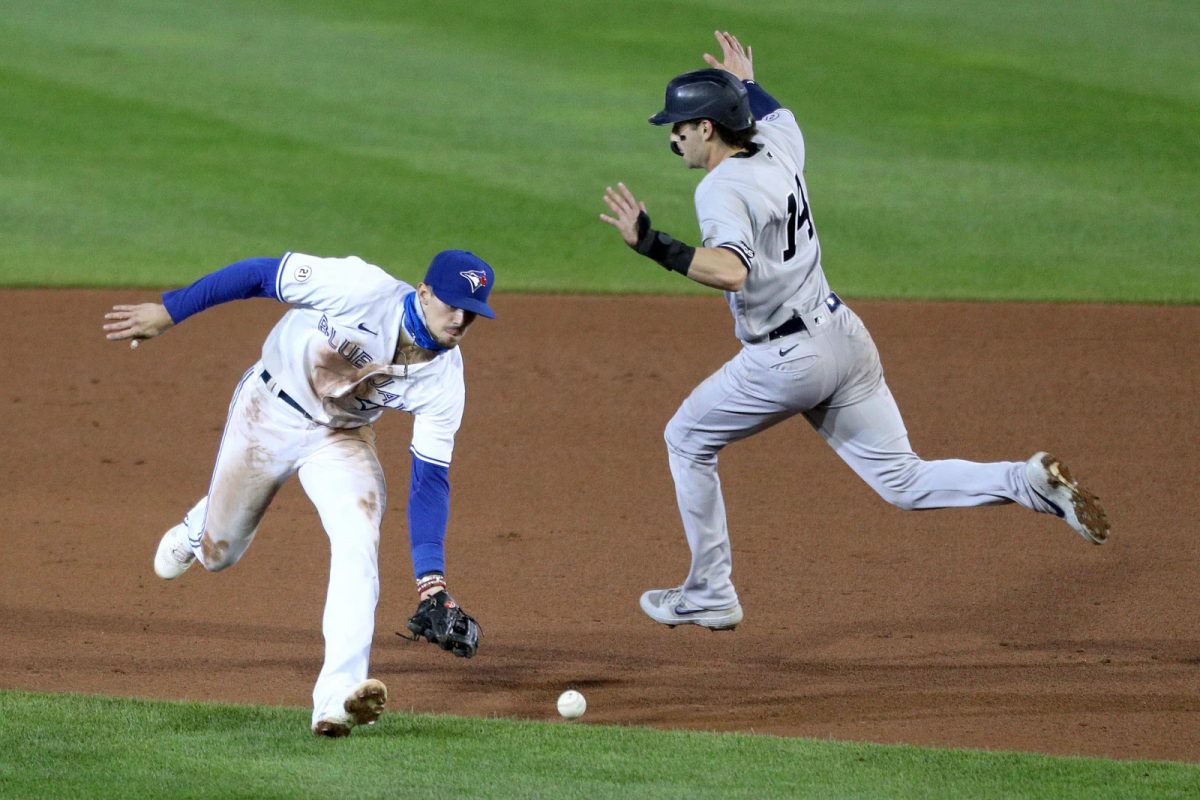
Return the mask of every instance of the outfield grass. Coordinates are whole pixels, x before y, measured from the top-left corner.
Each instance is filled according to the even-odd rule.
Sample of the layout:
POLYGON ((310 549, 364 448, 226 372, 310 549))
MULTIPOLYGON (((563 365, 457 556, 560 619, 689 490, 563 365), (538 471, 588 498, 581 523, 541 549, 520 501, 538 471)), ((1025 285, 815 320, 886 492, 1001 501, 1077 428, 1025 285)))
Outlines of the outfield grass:
POLYGON ((499 265, 501 291, 706 291, 633 257, 598 219, 604 185, 623 179, 647 201, 656 223, 689 241, 697 238, 690 194, 700 174, 686 171, 665 149, 665 133, 646 124, 672 74, 699 66, 715 25, 735 31, 754 47, 763 84, 797 112, 809 137, 808 177, 827 270, 835 287, 849 296, 1197 302, 1200 298, 1200 139, 1200 7, 1193 2, 958 2, 759 2, 736 12, 717 2, 507 3, 460 6, 360 0, 189 3, 142 0, 102 3, 8 0, 0 17, 0 283, 24 285, 175 285, 237 258, 293 249, 327 255, 355 253, 413 278, 438 248, 473 248, 499 265))
POLYGON ((840 744, 808 740, 599 726, 391 714, 347 740, 319 740, 307 734, 308 710, 133 701, 91 697, 0 692, 0 797, 179 798, 447 797, 596 798, 920 798, 927 800, 974 798, 1192 798, 1200 781, 1200 766, 1148 761, 1122 762, 975 751, 934 751, 908 747, 840 744))

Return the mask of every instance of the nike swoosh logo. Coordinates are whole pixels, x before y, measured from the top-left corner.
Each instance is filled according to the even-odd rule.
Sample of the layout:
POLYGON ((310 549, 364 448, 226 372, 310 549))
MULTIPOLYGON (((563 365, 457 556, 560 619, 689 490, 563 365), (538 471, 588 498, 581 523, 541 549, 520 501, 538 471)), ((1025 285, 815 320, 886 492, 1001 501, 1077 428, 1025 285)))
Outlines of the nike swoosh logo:
POLYGON ((794 344, 785 348, 781 347, 779 351, 779 356, 785 356, 798 346, 798 344, 794 344))
POLYGON ((708 610, 699 608, 693 609, 685 609, 678 606, 673 610, 673 613, 680 616, 702 613, 708 610))
POLYGON ((377 332, 371 330, 361 323, 359 323, 357 327, 361 330, 376 336, 377 332))

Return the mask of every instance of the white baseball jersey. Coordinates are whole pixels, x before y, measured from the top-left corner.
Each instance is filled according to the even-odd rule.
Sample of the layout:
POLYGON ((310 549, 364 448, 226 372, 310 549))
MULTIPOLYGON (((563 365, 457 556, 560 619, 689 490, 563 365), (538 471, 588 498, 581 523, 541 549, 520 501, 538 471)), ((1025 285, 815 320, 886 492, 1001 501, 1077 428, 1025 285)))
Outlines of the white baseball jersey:
POLYGON ((448 469, 465 402, 462 356, 456 347, 441 352, 427 362, 396 365, 397 355, 411 353, 411 337, 428 335, 414 287, 357 258, 323 258, 290 252, 281 259, 253 259, 237 263, 164 296, 164 306, 177 322, 218 302, 246 296, 274 296, 291 306, 267 336, 260 361, 247 370, 234 395, 207 493, 185 514, 182 525, 195 559, 209 571, 223 570, 238 562, 249 547, 277 490, 295 474, 318 512, 330 544, 329 580, 322 626, 326 656, 313 691, 313 723, 343 716, 347 693, 367 678, 379 586, 378 556, 381 524, 387 507, 387 487, 376 449, 373 424, 387 407, 414 414, 408 518, 413 569, 417 576, 444 572, 444 539, 449 510, 448 469))
POLYGON ((781 108, 759 120, 756 141, 761 147, 754 155, 728 157, 702 179, 695 191, 695 204, 704 247, 723 247, 737 254, 749 270, 742 290, 725 293, 735 320, 735 333, 741 341, 756 341, 798 313, 813 311, 830 295, 830 289, 820 263, 820 245, 811 217, 803 175, 805 160, 804 139, 791 111, 781 108))
POLYGON ((293 306, 274 327, 263 346, 262 361, 280 389, 286 392, 318 423, 335 428, 355 428, 376 422, 385 407, 399 409, 414 414, 412 452, 422 460, 448 467, 465 402, 462 355, 457 347, 442 353, 430 361, 406 366, 392 363, 403 336, 404 297, 416 289, 357 257, 325 258, 289 252, 282 260, 275 283, 278 299, 293 306))

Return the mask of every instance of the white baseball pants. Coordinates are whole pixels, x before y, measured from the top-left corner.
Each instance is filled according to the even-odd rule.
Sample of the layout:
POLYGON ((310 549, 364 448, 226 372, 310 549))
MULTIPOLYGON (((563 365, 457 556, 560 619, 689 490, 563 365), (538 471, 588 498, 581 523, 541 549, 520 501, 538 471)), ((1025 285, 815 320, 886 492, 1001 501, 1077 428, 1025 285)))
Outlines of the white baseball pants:
POLYGON ((731 578, 732 564, 730 541, 717 466, 719 450, 800 413, 837 453, 881 498, 903 509, 925 509, 1018 503, 1034 510, 1048 511, 1046 504, 1034 495, 1025 474, 1025 462, 978 463, 960 460, 923 461, 913 452, 900 412, 886 384, 875 344, 859 317, 845 306, 808 330, 759 344, 746 344, 738 354, 693 390, 667 425, 665 437, 680 515, 693 558, 683 589, 688 604, 713 609, 729 607, 738 601, 731 578))
POLYGON ((251 544, 264 514, 280 486, 295 472, 318 513, 330 543, 329 579, 322 625, 325 643, 325 660, 313 691, 313 721, 343 713, 343 703, 353 688, 367 678, 379 584, 378 558, 379 530, 387 502, 384 476, 376 454, 374 430, 369 426, 343 430, 316 425, 282 400, 262 378, 261 363, 246 373, 234 394, 208 492, 185 516, 189 539, 199 562, 209 571, 220 571, 236 563, 251 544))

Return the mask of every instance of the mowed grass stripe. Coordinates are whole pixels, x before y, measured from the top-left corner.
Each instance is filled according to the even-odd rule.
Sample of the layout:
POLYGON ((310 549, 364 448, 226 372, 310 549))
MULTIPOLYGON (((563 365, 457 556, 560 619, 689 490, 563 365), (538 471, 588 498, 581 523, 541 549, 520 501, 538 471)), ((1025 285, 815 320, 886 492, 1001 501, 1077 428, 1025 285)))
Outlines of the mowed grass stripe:
POLYGON ((378 725, 343 740, 319 740, 307 733, 309 712, 299 709, 156 702, 0 691, 0 792, 6 797, 246 797, 267 798, 344 797, 765 798, 960 798, 964 797, 1129 798, 1188 797, 1200 780, 1200 766, 1158 762, 1126 762, 973 751, 947 751, 745 735, 656 731, 640 728, 387 714, 378 725))
POLYGON ((6 43, 0 62, 10 112, 0 132, 16 167, 0 167, 7 213, 0 220, 0 280, 28 284, 174 284, 240 256, 294 248, 332 255, 355 252, 400 270, 445 246, 473 247, 502 266, 502 290, 599 291, 697 291, 633 258, 596 218, 604 185, 624 179, 647 201, 657 224, 695 242, 691 192, 697 179, 666 153, 664 133, 645 124, 668 76, 700 64, 716 19, 754 45, 763 83, 801 115, 810 141, 809 179, 828 272, 837 288, 850 296, 1195 301, 1200 295, 1194 255, 1200 240, 1200 145, 1195 134, 1200 58, 1187 44, 1200 12, 1187 3, 1042 5, 869 3, 846 7, 780 2, 732 13, 707 3, 617 4, 600 16, 587 6, 525 2, 446 13, 435 8, 378 2, 185 5, 145 0, 98 7, 21 1, 0 24, 6 43), (21 123, 37 114, 50 116, 40 127, 21 123), (106 128, 108 139, 83 132, 90 125, 106 128))
MULTIPOLYGON (((364 45, 381 34, 364 26, 330 26, 340 39, 315 21, 307 38, 289 24, 234 35, 246 48, 233 48, 227 24, 211 29, 215 54, 190 45, 200 34, 155 37, 131 32, 132 63, 150 62, 131 72, 116 54, 81 49, 98 64, 61 70, 66 91, 82 84, 97 101, 82 109, 68 102, 66 117, 84 117, 112 131, 109 141, 83 140, 75 154, 51 154, 33 167, 77 170, 96 154, 138 150, 132 157, 191 192, 223 199, 225 208, 259 227, 257 241, 330 254, 355 250, 383 263, 423 261, 439 246, 469 246, 524 271, 527 289, 544 283, 524 263, 552 256, 557 270, 603 286, 612 282, 586 263, 579 245, 547 211, 574 202, 584 230, 604 233, 596 217, 603 185, 597 177, 585 199, 570 165, 571 153, 596 144, 598 133, 574 137, 569 145, 555 130, 555 119, 529 112, 532 97, 545 91, 545 81, 533 82, 534 72, 459 63, 454 43, 404 30, 405 47, 380 48, 378 61, 364 61, 364 45), (198 130, 223 134, 221 151, 201 165, 187 152, 198 130), (307 53, 294 73, 266 64, 307 53), (507 132, 485 148, 480 143, 481 125, 507 132), (161 145, 146 149, 122 134, 137 130, 161 145), (433 80, 398 57, 418 61, 439 77, 433 80), (500 114, 479 98, 503 98, 500 114), (105 78, 114 68, 129 80, 112 81, 105 78), (454 98, 445 98, 445 85, 459 86, 454 98), (111 91, 113 109, 106 116, 105 95, 111 91), (378 80, 379 75, 403 76, 403 80, 378 80), (235 66, 217 67, 227 56, 235 66)), ((203 241, 210 250, 232 251, 239 242, 227 232, 222 210, 179 206, 177 197, 153 197, 161 217, 155 233, 181 253, 203 241)), ((97 204, 116 205, 142 189, 121 164, 111 164, 114 182, 102 182, 97 204)), ((120 274, 131 259, 93 250, 88 278, 105 262, 120 274)), ((159 262, 149 269, 166 269, 182 280, 195 274, 196 266, 178 267, 159 262)), ((110 229, 109 213, 96 213, 83 228, 110 229)), ((85 202, 59 208, 75 220, 90 212, 85 202)), ((35 104, 56 91, 49 83, 27 98, 35 104)), ((626 260, 626 275, 645 277, 646 271, 626 260)), ((599 107, 574 114, 580 122, 601 114, 599 107)), ((38 128, 14 125, 13 137, 38 128)), ((137 275, 120 283, 142 283, 137 275)))

